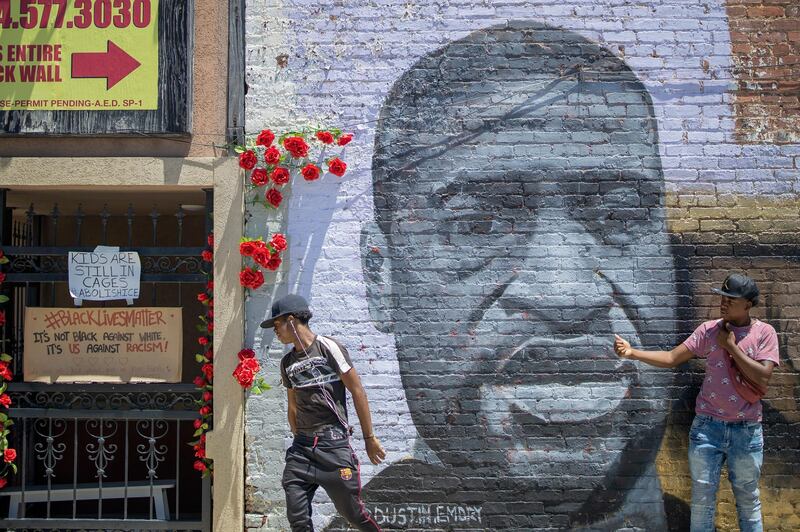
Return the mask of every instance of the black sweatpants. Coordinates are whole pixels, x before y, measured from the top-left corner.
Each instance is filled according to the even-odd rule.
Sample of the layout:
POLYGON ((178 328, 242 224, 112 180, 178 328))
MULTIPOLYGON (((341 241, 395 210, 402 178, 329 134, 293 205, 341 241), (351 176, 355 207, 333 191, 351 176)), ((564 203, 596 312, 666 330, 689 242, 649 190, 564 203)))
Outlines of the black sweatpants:
POLYGON ((338 511, 351 525, 359 530, 373 532, 382 530, 366 510, 360 496, 361 488, 359 462, 349 443, 349 438, 333 439, 322 437, 313 438, 297 435, 286 453, 286 462, 282 482, 286 495, 287 514, 293 532, 313 532, 312 516, 312 499, 318 487, 322 485, 338 511))

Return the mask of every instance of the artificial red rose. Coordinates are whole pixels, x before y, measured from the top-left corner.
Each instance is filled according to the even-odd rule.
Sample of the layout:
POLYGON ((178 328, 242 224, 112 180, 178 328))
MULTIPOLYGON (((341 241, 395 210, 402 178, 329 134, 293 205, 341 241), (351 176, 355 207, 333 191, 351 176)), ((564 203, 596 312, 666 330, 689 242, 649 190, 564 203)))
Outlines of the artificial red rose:
POLYGON ((10 463, 14 461, 17 457, 17 453, 15 449, 11 448, 4 450, 4 454, 3 456, 4 460, 6 463, 10 463))
POLYGON ((201 302, 205 302, 208 301, 209 297, 206 293, 199 293, 197 296, 197 300, 201 302))
POLYGON ((206 262, 212 262, 213 260, 213 253, 209 250, 203 250, 201 254, 202 260, 206 262))
POLYGON ((198 342, 199 344, 204 346, 209 344, 209 340, 208 337, 204 336, 198 338, 198 342))
POLYGON ((194 385, 198 388, 201 388, 205 386, 205 382, 203 378, 204 377, 198 376, 196 377, 195 377, 193 381, 194 385))
POLYGON ((329 172, 339 177, 343 176, 345 172, 347 167, 346 163, 337 157, 334 157, 328 161, 328 168, 329 172))
POLYGON ((255 374, 250 371, 245 370, 238 367, 233 374, 239 383, 243 388, 249 388, 253 385, 255 378, 255 374))
POLYGON ((214 315, 214 311, 213 310, 209 310, 207 313, 207 317, 213 319, 214 315))
POLYGON ((202 459, 206 458, 206 453, 205 449, 199 448, 201 449, 197 449, 195 453, 195 457, 202 459))
POLYGON ((10 380, 14 377, 13 376, 6 362, 0 362, 0 377, 1 377, 6 380, 10 380))
POLYGON ((261 271, 250 267, 247 267, 240 272, 240 282, 241 286, 252 289, 257 289, 263 284, 264 278, 261 271))
POLYGON ((267 149, 265 153, 265 161, 267 164, 274 165, 280 163, 281 152, 274 146, 267 149))
POLYGON ((316 134, 317 139, 321 141, 322 143, 327 144, 331 144, 334 142, 334 138, 332 134, 330 132, 326 131, 318 131, 316 134))
POLYGON ((9 395, 4 393, 0 396, 0 403, 3 407, 8 408, 10 407, 11 403, 11 399, 9 395))
POLYGON ((203 401, 208 402, 212 400, 213 396, 212 392, 206 391, 202 394, 203 401))
POLYGON ((200 440, 201 445, 205 445, 206 441, 206 435, 201 433, 200 440))
POLYGON ((289 182, 290 178, 290 174, 288 169, 284 167, 276 167, 271 174, 271 178, 274 183, 281 186, 289 182))
POLYGON ((213 351, 211 348, 204 353, 204 357, 209 360, 213 360, 213 351))
POLYGON ((278 252, 284 252, 287 248, 287 241, 284 235, 280 233, 276 233, 271 239, 270 243, 274 249, 278 252))
POLYGON ((352 134, 344 134, 339 137, 339 138, 337 142, 339 146, 344 146, 346 145, 352 140, 353 136, 352 134))
POLYGON ((213 247, 214 243, 214 238, 213 233, 210 233, 207 237, 208 246, 213 247))
POLYGON ((0 272, 0 283, 2 283, 4 282, 6 278, 6 274, 2 272, 0 272))
POLYGON ((274 271, 278 269, 282 261, 279 255, 273 255, 265 266, 268 270, 274 271))
POLYGON ((260 247, 259 241, 247 241, 240 243, 240 254, 243 256, 252 256, 255 250, 260 247))
POLYGON ((253 358, 243 358, 237 366, 233 374, 242 387, 249 388, 252 386, 256 375, 260 369, 260 365, 257 359, 253 358))
POLYGON ((207 282, 206 288, 209 292, 213 291, 214 285, 214 284, 213 280, 207 282))
POLYGON ((290 153, 293 157, 298 158, 302 158, 307 156, 308 152, 308 145, 305 140, 301 137, 297 136, 286 137, 283 142, 284 146, 290 153))
POLYGON ((245 358, 240 361, 239 365, 246 369, 251 371, 256 372, 260 371, 260 364, 254 356, 250 358, 245 358))
POLYGON ((255 251, 253 255, 253 258, 255 262, 265 268, 267 264, 271 257, 271 254, 268 248, 264 247, 266 248, 261 248, 255 251))
POLYGON ((245 348, 247 349, 243 349, 238 353, 238 357, 240 361, 245 359, 246 358, 255 358, 255 351, 252 349, 245 348))
POLYGON ((201 370, 206 377, 207 381, 212 381, 213 377, 213 364, 209 363, 207 363, 202 366, 201 365, 201 370))
POLYGON ((246 170, 250 170, 256 166, 257 162, 257 156, 254 151, 248 150, 240 154, 239 159, 239 163, 240 167, 246 170))
POLYGON ((315 180, 319 178, 321 172, 319 167, 311 163, 309 163, 301 169, 301 173, 306 181, 311 181, 315 180))
POLYGON ((213 322, 208 322, 207 325, 207 330, 209 333, 213 332, 214 328, 214 326, 213 322))
POLYGON ((207 406, 204 406, 199 409, 199 411, 200 415, 204 416, 208 416, 211 412, 211 408, 207 406))
POLYGON ((0 311, 0 326, 4 326, 6 323, 6 314, 4 310, 2 311, 0 311))
POLYGON ((198 461, 195 461, 193 466, 195 470, 202 472, 205 472, 207 468, 205 464, 200 460, 196 460, 198 461))
POLYGON ((203 423, 201 419, 195 419, 194 422, 194 426, 195 430, 199 430, 202 426, 203 423))
POLYGON ((265 169, 261 168, 257 168, 252 171, 250 178, 252 184, 256 186, 261 186, 265 185, 269 183, 269 175, 265 169))
POLYGON ((275 136, 269 129, 261 130, 261 133, 257 136, 256 140, 256 144, 262 146, 270 146, 274 140, 275 136))
POLYGON ((282 201, 283 197, 281 193, 275 188, 270 188, 265 195, 265 199, 275 208, 279 206, 282 201))
POLYGON ((6 478, 4 477, 2 478, 0 478, 0 489, 4 488, 7 484, 8 482, 6 478))

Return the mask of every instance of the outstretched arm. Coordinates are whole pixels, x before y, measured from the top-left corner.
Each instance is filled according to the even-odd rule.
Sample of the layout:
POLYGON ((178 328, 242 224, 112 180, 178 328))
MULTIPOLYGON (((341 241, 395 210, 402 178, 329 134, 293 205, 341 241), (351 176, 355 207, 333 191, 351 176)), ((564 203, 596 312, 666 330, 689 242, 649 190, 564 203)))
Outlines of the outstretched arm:
POLYGON ((382 462, 386 455, 386 453, 377 437, 374 434, 367 396, 355 368, 352 368, 345 373, 341 375, 342 382, 352 395, 355 408, 360 422, 365 443, 366 452, 370 460, 373 464, 378 464, 382 462))
POLYGON ((617 355, 622 358, 641 361, 656 367, 667 368, 673 368, 689 360, 694 356, 684 344, 679 345, 670 351, 645 351, 631 348, 631 344, 619 336, 615 335, 614 349, 617 355))

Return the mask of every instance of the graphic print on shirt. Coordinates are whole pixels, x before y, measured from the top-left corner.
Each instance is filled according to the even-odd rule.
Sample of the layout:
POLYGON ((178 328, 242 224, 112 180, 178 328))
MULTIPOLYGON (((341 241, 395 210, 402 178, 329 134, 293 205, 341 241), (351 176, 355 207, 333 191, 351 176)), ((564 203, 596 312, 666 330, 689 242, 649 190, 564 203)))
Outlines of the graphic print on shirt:
POLYGON ((312 358, 300 360, 290 365, 286 368, 286 374, 293 388, 304 388, 312 386, 317 386, 339 381, 341 380, 339 375, 328 363, 326 357, 314 357, 312 358))

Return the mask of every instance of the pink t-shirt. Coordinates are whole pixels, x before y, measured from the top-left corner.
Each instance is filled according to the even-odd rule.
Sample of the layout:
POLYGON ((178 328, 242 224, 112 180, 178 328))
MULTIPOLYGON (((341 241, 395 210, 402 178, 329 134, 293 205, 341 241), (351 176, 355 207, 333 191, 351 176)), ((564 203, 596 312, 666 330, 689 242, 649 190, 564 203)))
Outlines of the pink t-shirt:
MULTIPOLYGON (((727 421, 762 421, 762 406, 760 400, 750 404, 738 394, 730 380, 730 367, 732 363, 730 356, 717 344, 716 340, 721 320, 711 320, 700 325, 683 344, 697 357, 707 359, 705 377, 696 402, 696 413, 710 416, 727 421)), ((758 361, 769 360, 779 366, 779 354, 777 334, 772 326, 757 319, 752 319, 750 325, 743 327, 732 327, 736 337, 736 343, 750 358, 758 361)))

